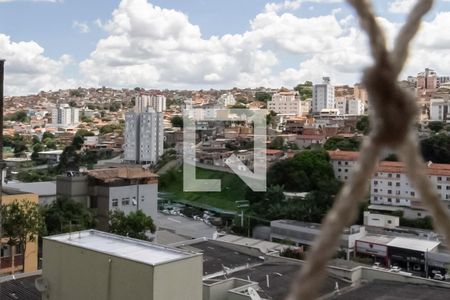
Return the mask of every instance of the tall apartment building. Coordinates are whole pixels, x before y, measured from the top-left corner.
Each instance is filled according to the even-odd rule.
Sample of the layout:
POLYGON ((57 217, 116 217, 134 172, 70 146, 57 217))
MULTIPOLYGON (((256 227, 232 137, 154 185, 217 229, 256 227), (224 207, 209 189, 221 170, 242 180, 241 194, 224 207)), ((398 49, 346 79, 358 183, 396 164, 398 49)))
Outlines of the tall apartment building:
POLYGON ((300 99, 299 93, 296 91, 280 91, 272 95, 272 100, 268 101, 267 106, 268 110, 274 111, 275 113, 285 115, 291 115, 296 116, 302 114, 302 102, 300 99))
MULTIPOLYGON (((173 299, 198 300, 202 299, 202 254, 172 248, 148 242, 111 234, 94 230, 89 230, 46 237, 43 241, 43 262, 42 277, 36 281, 42 293, 42 299, 51 300, 88 300, 107 299, 166 300, 173 299)), ((29 299, 21 296, 13 299, 29 299)))
POLYGON ((166 97, 163 95, 141 95, 136 98, 136 101, 134 111, 137 113, 143 113, 147 111, 149 107, 150 108, 157 112, 164 112, 166 109, 166 97))
POLYGON ((336 105, 336 109, 338 109, 340 115, 349 115, 356 116, 363 115, 365 111, 365 106, 363 101, 359 99, 356 99, 352 97, 345 96, 343 97, 336 97, 335 101, 336 105))
POLYGON ((52 110, 52 124, 64 126, 68 126, 75 125, 79 123, 79 109, 74 107, 71 107, 67 104, 58 104, 57 107, 52 110))
POLYGON ((323 84, 316 84, 313 86, 312 113, 320 113, 322 109, 335 109, 335 95, 334 86, 332 85, 329 77, 323 77, 323 84))
POLYGON ((236 102, 235 97, 230 93, 226 93, 228 94, 224 94, 219 97, 218 102, 219 106, 224 107, 232 106, 236 104, 236 102))
POLYGON ((422 72, 418 73, 417 78, 417 88, 420 90, 435 90, 438 86, 438 82, 437 73, 433 70, 426 68, 424 72, 422 72))
POLYGON ((437 98, 439 99, 431 99, 430 102, 430 120, 433 121, 439 121, 444 122, 448 120, 450 120, 450 100, 448 99, 443 99, 437 98))
POLYGON ((164 117, 162 112, 157 112, 150 108, 145 112, 140 113, 132 112, 125 113, 124 150, 124 161, 142 164, 152 163, 156 163, 161 155, 163 154, 164 134, 164 117))

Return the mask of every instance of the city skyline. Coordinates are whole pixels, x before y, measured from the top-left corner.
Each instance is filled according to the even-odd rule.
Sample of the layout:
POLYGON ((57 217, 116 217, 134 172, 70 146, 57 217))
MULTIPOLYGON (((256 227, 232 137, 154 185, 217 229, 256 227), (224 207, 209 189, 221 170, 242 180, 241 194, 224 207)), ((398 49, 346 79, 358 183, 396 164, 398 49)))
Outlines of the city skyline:
MULTIPOLYGON (((242 4, 235 1, 224 3, 197 1, 186 3, 168 0, 135 0, 107 1, 110 3, 89 2, 79 5, 79 1, 65 0, 0 0, 0 56, 7 59, 6 95, 22 95, 63 88, 107 86, 117 88, 140 87, 162 89, 185 89, 251 87, 291 87, 306 80, 320 81, 323 76, 330 76, 336 84, 352 84, 360 81, 360 71, 370 63, 365 38, 347 4, 340 0, 298 0, 277 2, 259 1, 242 4), (25 19, 36 25, 23 28, 20 21, 25 19)), ((444 76, 450 74, 450 38, 441 35, 441 29, 450 27, 450 1, 436 1, 434 9, 427 16, 413 47, 412 56, 402 77, 419 72, 426 67, 431 67, 444 76)), ((395 35, 413 0, 394 0, 390 1, 375 1, 375 7, 389 38, 395 35)))

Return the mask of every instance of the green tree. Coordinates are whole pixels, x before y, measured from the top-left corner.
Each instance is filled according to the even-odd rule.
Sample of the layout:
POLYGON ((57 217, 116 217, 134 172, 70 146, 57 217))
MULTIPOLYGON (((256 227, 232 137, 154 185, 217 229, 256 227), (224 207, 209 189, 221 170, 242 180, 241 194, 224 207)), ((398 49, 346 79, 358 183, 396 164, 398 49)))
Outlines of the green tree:
POLYGON ((44 132, 42 138, 42 140, 49 139, 55 139, 55 135, 50 132, 44 132))
POLYGON ((273 96, 269 93, 265 92, 256 92, 255 94, 255 98, 257 101, 266 102, 270 101, 272 97, 273 96))
POLYGON ((443 133, 439 133, 421 141, 421 150, 423 157, 426 161, 431 161, 435 163, 439 163, 448 164, 450 163, 450 135, 443 133))
MULTIPOLYGON (((16 200, 9 204, 3 204, 1 207, 1 224, 3 232, 3 237, 7 237, 9 245, 21 248, 25 257, 28 242, 32 242, 36 240, 38 235, 40 235, 45 231, 45 226, 37 204, 30 201, 18 201, 16 200)), ((25 258, 23 261, 23 268, 25 271, 25 258)))
POLYGON ((118 210, 115 210, 109 213, 109 228, 111 233, 143 240, 148 240, 147 233, 149 230, 151 233, 155 233, 156 228, 151 217, 146 215, 140 210, 132 212, 127 215, 122 211, 118 210))
POLYGON ((338 136, 335 136, 328 138, 324 145, 324 149, 327 150, 335 150, 339 149, 345 151, 358 151, 360 146, 360 140, 355 138, 349 138, 338 136))
POLYGON ((443 129, 444 129, 444 123, 439 121, 431 121, 433 122, 429 122, 427 127, 431 130, 435 132, 439 132, 440 131, 443 129))
POLYGON ((14 121, 19 122, 25 123, 29 121, 29 119, 28 115, 26 111, 18 111, 6 117, 6 120, 14 121))
POLYGON ((367 135, 369 132, 370 128, 369 117, 367 116, 363 116, 357 121, 356 126, 356 128, 357 130, 365 135, 367 135))
POLYGON ((171 122, 173 127, 183 128, 184 124, 183 119, 181 116, 175 116, 171 118, 171 122))
POLYGON ((282 137, 276 137, 276 138, 272 140, 268 147, 270 149, 275 149, 280 150, 284 149, 285 145, 284 140, 282 137))
POLYGON ((75 201, 71 199, 59 198, 52 203, 47 205, 42 208, 42 214, 44 219, 48 234, 51 235, 68 232, 71 230, 82 230, 94 228, 96 224, 96 221, 94 213, 81 203, 75 201))
POLYGON ((301 99, 303 100, 307 99, 312 98, 313 90, 313 85, 311 81, 306 81, 306 82, 302 84, 298 84, 294 89, 295 90, 299 93, 301 99))

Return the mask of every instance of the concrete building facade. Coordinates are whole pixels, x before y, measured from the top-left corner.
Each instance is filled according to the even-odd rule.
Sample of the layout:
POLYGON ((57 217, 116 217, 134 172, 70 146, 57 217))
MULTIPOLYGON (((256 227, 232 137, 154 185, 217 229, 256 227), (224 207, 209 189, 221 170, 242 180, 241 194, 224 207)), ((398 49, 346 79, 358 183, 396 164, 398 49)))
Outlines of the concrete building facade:
POLYGON ((334 86, 332 85, 329 77, 323 77, 323 84, 315 84, 313 87, 312 110, 313 113, 320 113, 324 109, 335 109, 335 95, 334 86))
POLYGON ((202 299, 202 255, 163 246, 144 241, 119 236, 93 230, 89 230, 44 238, 43 249, 43 264, 42 277, 39 281, 42 292, 42 299, 49 300, 96 300, 100 299, 117 300, 127 299, 142 300, 161 300, 176 299, 197 300, 202 299))
POLYGON ((75 125, 79 123, 80 122, 79 117, 79 109, 75 107, 71 107, 67 104, 59 104, 57 107, 52 110, 52 124, 56 125, 67 126, 75 125))
POLYGON ((272 99, 268 101, 267 106, 268 110, 273 111, 278 114, 287 115, 297 116, 302 114, 302 102, 300 99, 299 93, 296 91, 280 91, 277 93, 273 94, 272 99))
POLYGON ((157 112, 164 112, 166 109, 166 97, 163 95, 141 95, 136 98, 136 102, 134 110, 137 113, 142 113, 146 112, 150 108, 157 112))
POLYGON ((164 134, 163 113, 156 112, 152 109, 148 109, 147 112, 140 113, 130 112, 126 113, 125 117, 124 146, 124 161, 143 164, 156 163, 164 150, 164 134))

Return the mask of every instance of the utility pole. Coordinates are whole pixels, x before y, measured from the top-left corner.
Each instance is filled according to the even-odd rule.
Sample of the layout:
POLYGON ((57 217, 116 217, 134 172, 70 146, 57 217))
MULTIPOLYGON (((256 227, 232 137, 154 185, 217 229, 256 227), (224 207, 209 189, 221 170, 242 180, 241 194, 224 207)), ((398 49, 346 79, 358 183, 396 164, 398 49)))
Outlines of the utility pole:
MULTIPOLYGON (((4 59, 0 59, 0 108, 1 112, 0 117, 0 208, 2 207, 3 185, 3 171, 5 167, 4 165, 3 156, 3 116, 4 94, 4 65, 5 61, 4 59)), ((3 237, 2 222, 2 217, 0 212, 0 247, 4 247, 1 243, 1 241, 3 237)), ((1 267, 1 256, 0 258, 0 269, 1 267)))

